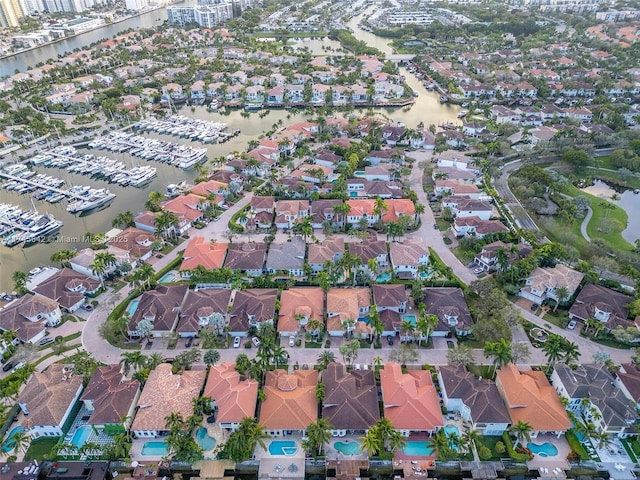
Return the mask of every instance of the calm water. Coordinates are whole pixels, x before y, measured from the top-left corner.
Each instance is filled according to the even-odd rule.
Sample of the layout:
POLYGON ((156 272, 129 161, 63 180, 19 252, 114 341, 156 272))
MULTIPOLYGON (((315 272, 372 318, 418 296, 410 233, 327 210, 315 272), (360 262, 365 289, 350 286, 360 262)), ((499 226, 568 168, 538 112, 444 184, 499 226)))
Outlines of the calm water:
POLYGON ((585 192, 600 197, 609 201, 624 209, 628 216, 628 222, 627 227, 622 233, 623 238, 632 244, 640 237, 640 195, 634 193, 634 190, 627 190, 621 193, 616 192, 615 190, 605 183, 597 179, 592 186, 582 189, 585 192), (618 193, 620 199, 615 201, 611 200, 611 195, 618 193))
MULTIPOLYGON (((106 210, 82 217, 73 216, 66 212, 66 201, 56 205, 35 201, 35 205, 40 213, 51 213, 65 223, 60 232, 60 237, 81 237, 88 232, 100 232, 109 230, 113 219, 118 213, 128 210, 139 212, 150 191, 164 192, 168 184, 183 180, 192 181, 195 175, 193 171, 184 171, 167 165, 151 162, 158 170, 158 175, 153 181, 142 189, 116 186, 61 170, 37 166, 34 170, 64 179, 75 185, 90 185, 98 187, 107 187, 118 196, 106 210)), ((242 111, 232 111, 228 116, 209 112, 203 107, 192 108, 186 107, 179 113, 191 117, 227 122, 230 130, 241 129, 241 134, 225 144, 207 145, 209 159, 236 151, 245 151, 248 141, 269 130, 280 120, 286 125, 304 119, 304 115, 300 113, 295 115, 285 110, 272 110, 263 118, 253 112, 247 119, 241 116, 242 111)), ((12 74, 14 69, 23 69, 40 61, 44 62, 50 57, 56 57, 59 52, 69 51, 111 36, 130 27, 151 27, 165 19, 165 10, 157 10, 113 25, 6 59, 0 61, 0 74, 12 74)), ((407 109, 373 109, 373 112, 383 114, 392 121, 401 122, 412 128, 422 121, 425 125, 456 121, 459 107, 439 104, 439 94, 426 91, 418 79, 402 69, 409 85, 420 94, 413 106, 407 109)), ((84 248, 84 243, 61 243, 38 244, 25 249, 19 247, 10 249, 0 245, 0 271, 9 273, 18 270, 27 271, 38 265, 51 263, 50 256, 58 250, 69 248, 84 248)), ((357 37, 387 53, 391 53, 386 40, 357 28, 358 19, 354 17, 349 24, 357 37)), ((24 208, 32 208, 31 197, 0 189, 0 202, 19 204, 24 208)), ((296 40, 296 47, 306 46, 315 54, 323 54, 322 46, 340 47, 338 43, 319 39, 296 40)), ((98 150, 91 153, 115 157, 129 165, 143 164, 147 161, 126 155, 98 150)), ((0 291, 12 291, 11 275, 0 275, 0 291)), ((177 137, 159 136, 167 140, 182 143, 188 142, 177 137)))

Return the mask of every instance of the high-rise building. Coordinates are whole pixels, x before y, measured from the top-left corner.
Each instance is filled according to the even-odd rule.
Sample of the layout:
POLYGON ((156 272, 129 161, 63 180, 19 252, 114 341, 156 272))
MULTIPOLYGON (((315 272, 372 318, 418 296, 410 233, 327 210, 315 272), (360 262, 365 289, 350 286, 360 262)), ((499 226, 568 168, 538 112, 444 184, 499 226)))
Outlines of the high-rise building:
POLYGON ((135 11, 139 11, 149 6, 149 4, 148 0, 125 0, 125 6, 127 10, 135 11))
POLYGON ((173 6, 167 7, 168 20, 171 25, 177 24, 183 26, 189 23, 194 23, 206 28, 212 28, 223 22, 233 18, 233 4, 229 2, 194 6, 173 6))
POLYGON ((44 5, 42 0, 19 0, 24 15, 32 15, 36 13, 41 13, 45 11, 44 5))
POLYGON ((46 11, 53 13, 69 12, 70 13, 81 13, 95 6, 95 0, 42 0, 46 11))
POLYGON ((0 28, 9 28, 18 27, 20 21, 25 17, 18 0, 0 0, 0 28))

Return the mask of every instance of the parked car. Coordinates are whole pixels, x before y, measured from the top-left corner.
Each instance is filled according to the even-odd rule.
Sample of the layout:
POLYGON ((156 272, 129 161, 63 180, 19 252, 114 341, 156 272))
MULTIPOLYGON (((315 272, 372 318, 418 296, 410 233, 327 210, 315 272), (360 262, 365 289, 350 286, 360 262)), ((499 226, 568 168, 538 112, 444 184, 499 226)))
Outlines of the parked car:
POLYGON ((11 371, 13 373, 17 372, 20 369, 26 366, 27 365, 23 362, 19 362, 21 363, 16 364, 11 371))
POLYGON ((393 336, 391 335, 387 335, 386 339, 389 346, 392 346, 394 343, 393 336))
POLYGON ((239 336, 236 336, 234 339, 233 344, 233 348, 239 348, 240 346, 241 340, 239 336))
POLYGON ((191 347, 191 346, 193 342, 194 337, 189 337, 189 338, 186 343, 185 346, 187 348, 191 347))
POLYGON ((9 362, 5 364, 2 369, 3 372, 6 372, 12 369, 14 365, 12 362, 9 362))
POLYGON ((44 346, 54 342, 54 339, 50 337, 42 339, 39 343, 40 346, 44 346))
POLYGON ((289 346, 291 347, 295 346, 295 336, 290 336, 289 339, 289 346))
POLYGON ((536 303, 533 303, 530 308, 532 312, 536 312, 539 307, 540 306, 536 303))
POLYGON ((567 328, 571 330, 572 330, 576 328, 577 324, 575 320, 572 320, 568 323, 567 328))
POLYGON ((93 306, 90 304, 84 304, 80 307, 84 310, 88 312, 92 311, 93 310, 93 306))
POLYGON ((255 347, 259 347, 261 344, 261 342, 259 338, 257 337, 253 337, 252 339, 252 343, 253 343, 255 347))
POLYGON ((484 269, 479 267, 479 268, 474 269, 473 273, 477 275, 483 273, 484 269))

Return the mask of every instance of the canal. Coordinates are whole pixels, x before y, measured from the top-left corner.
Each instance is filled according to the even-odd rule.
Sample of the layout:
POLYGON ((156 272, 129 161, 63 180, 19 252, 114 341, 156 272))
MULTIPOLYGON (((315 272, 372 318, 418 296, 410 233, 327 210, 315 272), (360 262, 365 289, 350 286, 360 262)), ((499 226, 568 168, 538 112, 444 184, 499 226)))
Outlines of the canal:
MULTIPOLYGON (((118 196, 111 205, 102 211, 82 217, 74 216, 66 212, 66 202, 56 205, 35 201, 35 206, 39 213, 51 213, 64 222, 60 235, 60 241, 46 244, 37 244, 27 248, 17 247, 10 249, 0 245, 0 271, 9 273, 0 277, 0 291, 11 291, 13 287, 10 273, 18 270, 25 271, 42 264, 51 264, 50 256, 61 249, 83 248, 88 245, 80 243, 64 243, 64 239, 70 237, 81 237, 86 233, 104 232, 110 229, 112 220, 118 213, 129 210, 135 213, 139 212, 151 191, 164 192, 168 184, 185 180, 191 182, 196 174, 192 171, 185 171, 168 165, 151 162, 158 170, 158 176, 144 188, 122 187, 57 169, 38 166, 33 169, 62 179, 74 185, 89 185, 100 188, 107 187, 118 196)), ((305 119, 303 113, 293 113, 287 110, 272 110, 262 117, 256 112, 245 118, 239 110, 232 111, 227 115, 207 111, 204 107, 183 107, 180 112, 186 116, 224 122, 229 125, 229 131, 241 129, 240 135, 223 144, 206 145, 210 159, 246 149, 248 143, 280 121, 284 125, 305 119)), ((109 37, 129 28, 152 27, 165 19, 165 10, 157 10, 55 44, 42 47, 2 61, 2 68, 7 68, 3 62, 11 61, 10 74, 16 67, 20 70, 55 57, 58 53, 79 48, 109 37)), ((411 87, 419 93, 413 106, 406 108, 383 108, 371 110, 395 122, 400 122, 412 128, 422 121, 425 126, 457 121, 458 107, 439 104, 439 95, 424 88, 419 80, 405 69, 401 69, 411 87)), ((355 17, 348 23, 356 37, 388 54, 392 52, 386 40, 357 28, 359 17, 355 17)), ((25 208, 33 208, 31 197, 0 189, 0 202, 17 204, 25 208)), ((321 54, 328 44, 323 39, 297 40, 298 47, 307 47, 314 53, 321 54)), ((117 158, 130 166, 148 162, 125 154, 119 154, 98 150, 90 153, 117 158)), ((182 143, 188 142, 176 137, 162 136, 165 140, 182 143)))

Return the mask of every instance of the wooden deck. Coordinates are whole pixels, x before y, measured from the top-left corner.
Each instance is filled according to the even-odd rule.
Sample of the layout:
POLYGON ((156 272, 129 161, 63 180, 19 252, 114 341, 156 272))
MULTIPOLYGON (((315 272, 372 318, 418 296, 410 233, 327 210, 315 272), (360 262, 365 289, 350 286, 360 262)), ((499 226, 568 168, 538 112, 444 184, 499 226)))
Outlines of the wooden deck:
POLYGON ((356 460, 333 459, 326 461, 326 476, 327 480, 331 479, 340 480, 353 480, 361 477, 361 470, 369 470, 369 463, 368 459, 356 460), (335 475, 330 476, 330 473, 333 474, 335 470, 335 475))
POLYGON ((470 471, 473 479, 482 480, 490 480, 498 478, 498 471, 503 471, 504 467, 501 462, 479 462, 471 461, 473 462, 462 461, 459 468, 463 471, 470 471))

